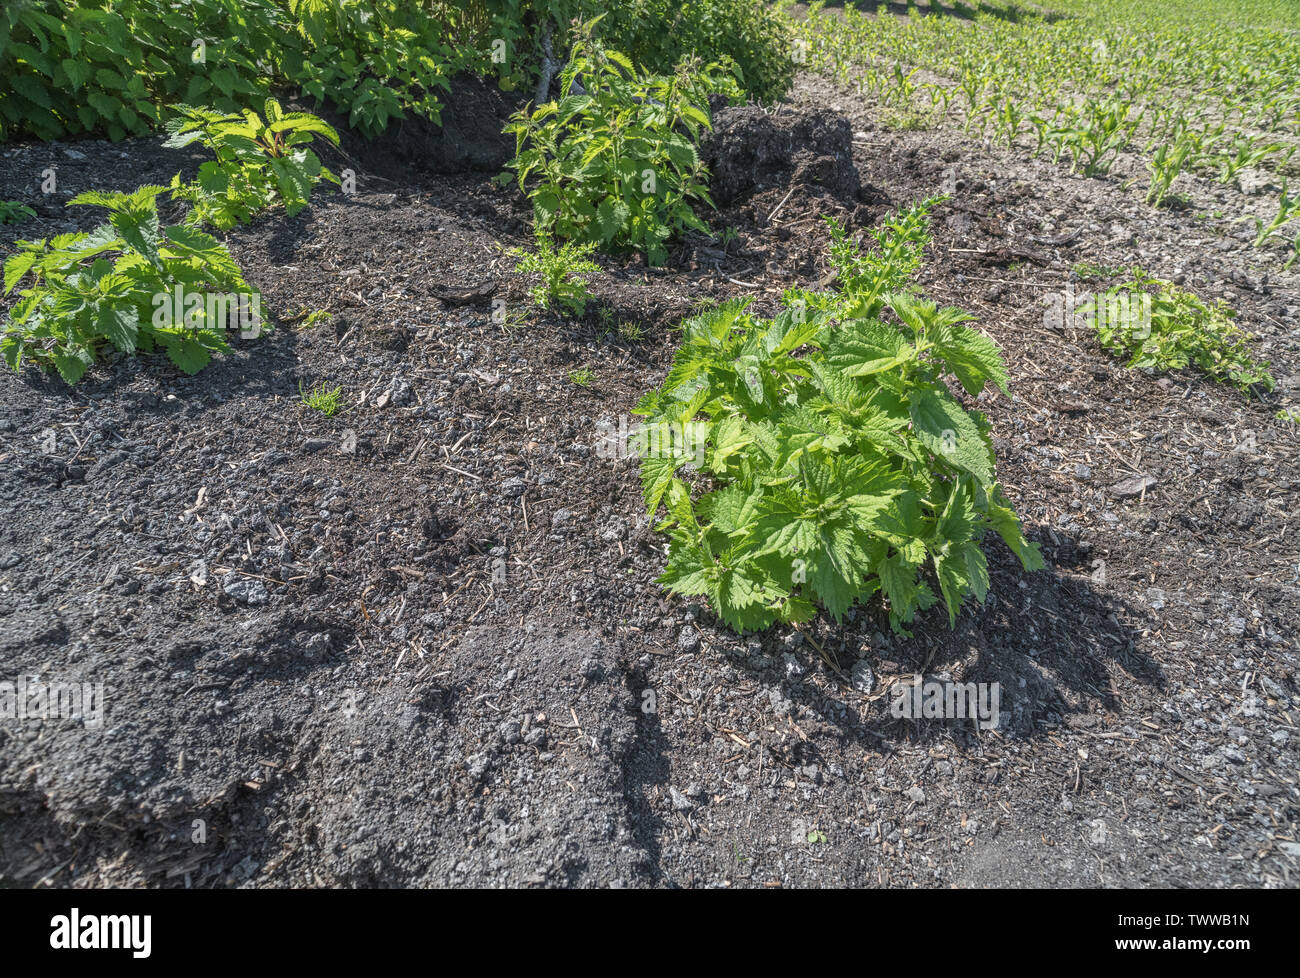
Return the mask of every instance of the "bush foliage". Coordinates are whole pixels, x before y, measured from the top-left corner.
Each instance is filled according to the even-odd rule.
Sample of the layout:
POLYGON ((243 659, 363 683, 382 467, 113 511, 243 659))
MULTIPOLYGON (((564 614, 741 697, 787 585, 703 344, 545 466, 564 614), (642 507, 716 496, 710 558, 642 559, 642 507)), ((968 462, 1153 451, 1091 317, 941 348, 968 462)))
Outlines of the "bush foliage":
POLYGON ((725 66, 683 62, 672 76, 643 74, 624 55, 593 40, 588 24, 573 44, 571 57, 560 77, 561 91, 574 93, 517 114, 505 129, 516 136, 517 156, 507 165, 515 171, 520 189, 532 199, 536 230, 567 240, 594 242, 609 248, 636 248, 654 265, 662 262, 666 254, 664 242, 684 228, 708 229, 690 207, 693 200, 709 202, 706 171, 695 144, 701 130, 711 124, 708 97, 716 93, 738 94, 725 66))
MULTIPOLYGON (((607 7, 592 0, 426 0, 420 4, 388 0, 117 0, 9 0, 0 13, 0 142, 24 135, 46 140, 83 133, 103 134, 114 140, 160 128, 171 104, 206 105, 224 113, 260 106, 267 96, 304 94, 343 113, 352 127, 373 138, 393 120, 413 115, 438 121, 449 77, 461 72, 498 76, 504 87, 518 88, 534 81, 541 58, 540 39, 548 28, 561 49, 570 21, 592 19, 607 7)), ((768 99, 785 89, 793 72, 785 22, 757 0, 706 0, 675 6, 654 0, 615 6, 602 28, 610 43, 653 72, 670 73, 685 55, 710 61, 731 55, 751 92, 768 99)))

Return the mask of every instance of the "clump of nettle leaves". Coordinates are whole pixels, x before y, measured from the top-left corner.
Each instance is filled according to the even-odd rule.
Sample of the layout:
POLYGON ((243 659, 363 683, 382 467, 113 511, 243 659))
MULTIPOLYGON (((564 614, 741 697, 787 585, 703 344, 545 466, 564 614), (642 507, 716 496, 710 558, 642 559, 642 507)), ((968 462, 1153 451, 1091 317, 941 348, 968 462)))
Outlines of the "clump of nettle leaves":
POLYGON ((1258 388, 1270 392, 1277 386, 1267 361, 1257 360, 1250 351, 1251 334, 1232 323, 1236 312, 1220 299, 1207 304, 1195 294, 1136 267, 1130 270, 1131 277, 1084 303, 1077 312, 1092 325, 1103 348, 1127 360, 1126 366, 1161 373, 1196 366, 1217 382, 1230 384, 1246 395, 1258 388))
POLYGON ((838 274, 838 292, 788 291, 780 314, 768 321, 749 314, 747 300, 734 300, 684 322, 684 339, 664 384, 641 399, 641 480, 651 516, 663 505, 670 552, 661 583, 676 594, 705 596, 718 615, 738 632, 809 619, 821 605, 838 621, 854 603, 881 595, 892 628, 899 632, 942 597, 953 624, 967 594, 982 602, 990 583, 982 542, 986 529, 996 531, 1029 571, 1044 567, 1038 546, 1026 540, 1019 520, 996 481, 989 422, 981 412, 964 407, 945 382, 949 377, 974 398, 990 383, 1006 392, 1007 377, 998 347, 957 308, 940 308, 917 296, 911 282, 929 238, 927 215, 942 197, 922 201, 875 232, 875 247, 863 251, 832 221, 831 261, 838 274))
POLYGON ((264 118, 249 108, 237 113, 223 113, 206 108, 181 105, 175 107, 176 116, 167 122, 168 137, 163 146, 181 149, 198 140, 214 154, 215 160, 202 163, 195 181, 183 182, 178 173, 170 188, 174 199, 188 201, 193 205, 185 223, 205 224, 224 230, 249 222, 256 215, 279 203, 291 217, 308 204, 312 189, 323 179, 337 184, 341 181, 326 168, 309 145, 316 134, 338 146, 338 133, 320 118, 305 112, 285 112, 274 98, 264 102, 264 118))
POLYGON ((307 205, 312 189, 322 180, 337 181, 308 146, 315 134, 337 144, 336 130, 310 113, 284 112, 274 99, 264 101, 264 118, 249 109, 232 114, 181 105, 168 123, 167 147, 180 148, 199 140, 217 157, 200 165, 197 180, 188 183, 175 176, 170 187, 144 186, 131 193, 88 191, 68 202, 73 205, 96 205, 110 210, 109 222, 88 233, 63 234, 47 240, 17 242, 18 251, 4 264, 4 290, 7 295, 22 281, 30 279, 0 331, 0 354, 10 368, 18 371, 25 360, 58 373, 69 384, 76 383, 108 347, 129 354, 162 348, 180 369, 193 375, 208 364, 212 353, 229 351, 225 333, 236 323, 244 336, 255 336, 271 328, 261 318, 260 293, 248 285, 226 247, 197 226, 205 224, 225 231, 278 204, 291 216, 307 205), (157 200, 167 194, 192 205, 182 225, 162 227, 157 200))
POLYGON ((0 356, 16 372, 25 360, 57 373, 69 384, 76 383, 107 346, 126 354, 162 348, 182 371, 193 374, 208 364, 212 352, 229 350, 224 333, 232 316, 231 302, 236 303, 241 323, 256 315, 260 332, 260 294, 246 282, 227 249, 211 236, 190 226, 161 226, 156 199, 167 191, 161 186, 143 186, 131 193, 90 191, 73 198, 69 204, 102 206, 110 210, 109 222, 90 232, 68 233, 46 240, 16 242, 18 251, 4 263, 4 288, 6 295, 25 279, 30 279, 0 332, 0 356))
POLYGON ((536 231, 564 240, 596 243, 604 250, 636 249, 654 266, 666 259, 665 241, 687 228, 708 231, 691 207, 696 199, 712 204, 707 192, 708 174, 696 148, 702 129, 711 126, 709 96, 719 94, 739 99, 741 92, 729 60, 705 65, 695 58, 681 61, 672 75, 652 75, 639 70, 625 55, 601 45, 591 33, 600 17, 576 29, 569 60, 558 79, 563 97, 517 113, 503 131, 516 136, 516 157, 508 163, 520 188, 532 200, 536 231))
POLYGON ((593 297, 587 286, 589 276, 600 273, 601 269, 590 259, 597 245, 593 242, 564 242, 557 246, 545 232, 537 231, 535 235, 536 251, 531 253, 519 248, 512 249, 508 254, 519 259, 514 271, 521 274, 536 276, 539 280, 529 294, 540 308, 568 311, 578 316, 583 315, 589 300, 593 297))

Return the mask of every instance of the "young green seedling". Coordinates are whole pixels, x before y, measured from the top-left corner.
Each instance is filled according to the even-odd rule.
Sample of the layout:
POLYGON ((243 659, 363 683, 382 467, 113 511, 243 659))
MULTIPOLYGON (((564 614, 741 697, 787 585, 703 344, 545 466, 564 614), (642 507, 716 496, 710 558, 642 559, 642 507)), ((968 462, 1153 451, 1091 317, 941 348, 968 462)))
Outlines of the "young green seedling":
POLYGON ((1300 192, 1293 196, 1288 196, 1288 182, 1284 179, 1279 198, 1279 209, 1272 221, 1266 224, 1262 219, 1253 215, 1244 215, 1236 220, 1241 221, 1250 220, 1255 224, 1257 231, 1257 236, 1254 242, 1254 247, 1259 248, 1275 233, 1292 219, 1300 216, 1300 192))
POLYGON ((578 316, 582 316, 592 295, 587 287, 590 275, 600 274, 601 268, 590 259, 597 246, 595 242, 579 243, 566 241, 557 249, 549 234, 538 228, 535 232, 536 250, 530 253, 518 248, 512 249, 508 254, 519 259, 514 270, 520 274, 540 276, 540 283, 531 290, 530 294, 539 307, 552 310, 561 309, 578 316))

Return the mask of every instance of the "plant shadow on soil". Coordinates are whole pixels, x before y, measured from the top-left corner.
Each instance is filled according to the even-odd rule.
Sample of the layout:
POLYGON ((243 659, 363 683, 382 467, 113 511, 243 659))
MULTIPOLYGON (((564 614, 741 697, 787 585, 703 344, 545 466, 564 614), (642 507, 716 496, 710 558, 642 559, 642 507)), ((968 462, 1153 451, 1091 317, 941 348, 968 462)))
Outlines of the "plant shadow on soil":
POLYGON ((296 332, 291 326, 279 325, 268 333, 248 342, 232 337, 229 352, 215 354, 200 375, 177 374, 163 353, 132 354, 108 353, 75 388, 64 383, 56 374, 25 368, 13 380, 44 398, 48 398, 72 408, 89 400, 119 399, 144 421, 173 419, 202 408, 202 402, 251 397, 296 396, 297 389, 292 380, 297 342, 296 332), (143 374, 151 386, 164 384, 176 394, 175 399, 159 399, 156 395, 139 390, 143 374))
MULTIPOLYGON (((1027 740, 1045 738, 1072 713, 1086 713, 1092 703, 1117 716, 1123 711, 1107 667, 1113 662, 1139 682, 1163 689, 1166 679, 1158 662, 1139 647, 1140 630, 1123 622, 1143 615, 1140 609, 1116 601, 1092 585, 1086 573, 1075 573, 1068 564, 1087 563, 1057 549, 1057 562, 1037 573, 1025 574, 1012 554, 999 544, 988 548, 992 586, 983 606, 969 603, 949 630, 941 606, 920 615, 914 625, 915 637, 884 639, 892 653, 873 649, 869 661, 877 673, 871 715, 864 721, 860 710, 844 695, 849 685, 826 669, 820 670, 828 681, 811 696, 800 679, 781 681, 780 690, 808 707, 825 724, 820 732, 842 746, 854 745, 870 753, 890 753, 902 745, 955 744, 961 750, 976 749, 984 734, 970 717, 951 719, 892 718, 889 710, 895 682, 909 684, 917 674, 925 680, 1001 684, 997 737, 1027 740)), ((656 713, 637 715, 637 742, 624 766, 630 803, 641 811, 638 835, 649 852, 662 825, 644 798, 649 787, 669 785, 672 766, 656 713)), ((798 770, 832 761, 818 745, 821 737, 769 742, 760 737, 785 767, 798 770)), ((771 669, 784 670, 781 651, 749 659, 739 638, 726 660, 749 679, 770 684, 771 669)), ((844 630, 822 615, 804 628, 821 631, 822 641, 844 630)), ((649 685, 643 675, 628 670, 625 681, 638 702, 649 685)), ((799 645, 803 662, 816 668, 817 652, 806 644, 799 645)), ((856 615, 860 622, 873 611, 859 606, 856 615)), ((883 631, 888 625, 877 611, 874 624, 883 631)), ((779 644, 770 633, 763 642, 765 649, 779 644)), ((852 663, 840 662, 846 674, 852 663)))
MULTIPOLYGON (((1048 567, 1028 574, 991 532, 986 541, 991 583, 984 605, 969 601, 950 630, 941 604, 918 616, 913 637, 889 636, 886 618, 874 602, 854 609, 853 620, 837 625, 823 613, 799 629, 829 651, 841 639, 850 651, 835 656, 843 677, 819 662, 818 652, 807 640, 791 646, 792 632, 778 627, 757 634, 735 635, 699 599, 671 602, 679 609, 691 607, 706 638, 702 658, 717 660, 706 667, 714 676, 736 670, 729 685, 760 688, 766 725, 736 732, 766 747, 766 764, 798 779, 808 770, 833 771, 847 756, 884 756, 925 747, 981 756, 992 740, 1030 742, 1047 740, 1076 714, 1085 716, 1098 708, 1121 722, 1126 711, 1117 691, 1116 666, 1138 684, 1165 689, 1166 677, 1142 633, 1147 610, 1116 598, 1094 583, 1091 554, 1066 537, 1036 533, 1031 526, 1029 536, 1039 538, 1048 567), (973 719, 894 718, 890 714, 894 683, 910 683, 916 674, 929 680, 1000 684, 999 716, 994 731, 978 730, 973 719), (849 680, 855 646, 864 648, 876 681, 866 704, 849 680), (809 710, 796 726, 785 711, 792 701, 809 710)), ((678 732, 666 728, 658 710, 641 710, 646 694, 663 695, 663 677, 627 661, 621 667, 630 698, 634 736, 621 757, 622 789, 636 840, 647 855, 648 869, 659 885, 672 885, 671 873, 659 865, 659 853, 673 820, 653 803, 689 777, 678 732)), ((753 768, 752 743, 736 749, 753 768)))

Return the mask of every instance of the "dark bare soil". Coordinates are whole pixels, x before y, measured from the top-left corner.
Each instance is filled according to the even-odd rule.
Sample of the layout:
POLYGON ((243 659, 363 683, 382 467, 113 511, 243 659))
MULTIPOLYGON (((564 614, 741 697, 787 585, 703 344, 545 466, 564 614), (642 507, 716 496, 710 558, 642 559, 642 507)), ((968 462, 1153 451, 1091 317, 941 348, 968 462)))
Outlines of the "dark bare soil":
MULTIPOLYGON (((1289 886, 1297 884, 1300 550, 1296 543, 1297 430, 1264 404, 1190 374, 1159 378, 1124 370, 1084 331, 1044 324, 1044 297, 1066 289, 1074 262, 1142 265, 1237 305, 1293 403, 1300 383, 1300 278, 1258 269, 1250 249, 1185 212, 1154 215, 1113 181, 1087 180, 940 132, 882 132, 851 95, 806 76, 777 114, 727 109, 710 146, 723 209, 710 220, 736 240, 687 239, 662 270, 609 258, 584 321, 537 314, 503 250, 528 240, 528 210, 515 191, 491 183, 495 148, 471 135, 478 164, 447 150, 421 163, 421 133, 373 147, 352 139, 329 165, 358 169, 357 195, 326 193, 295 219, 272 214, 227 240, 280 326, 188 379, 159 359, 108 361, 73 390, 31 372, 0 377, 0 676, 104 682, 105 722, 0 721, 0 884, 15 886, 553 885, 558 886, 1289 886), (1007 352, 1014 397, 987 397, 1005 486, 1051 565, 1029 576, 991 540, 992 591, 950 630, 936 612, 907 640, 889 637, 877 613, 737 638, 700 605, 666 598, 654 583, 665 553, 642 513, 635 464, 597 456, 597 433, 663 377, 677 339, 671 326, 699 302, 750 294, 768 311, 783 288, 825 276, 826 213, 858 229, 948 184, 924 289, 973 312, 1007 352), (913 673, 1002 684, 1002 727, 890 718, 888 687, 913 673), (346 409, 330 419, 300 404, 299 386, 342 386, 346 409), (332 322, 302 330, 300 311, 332 311, 332 322), (494 298, 507 300, 508 329, 492 321, 494 298), (595 372, 590 388, 567 379, 576 367, 595 372), (1123 485, 1145 475, 1149 488, 1129 497, 1123 485)), ((3 231, 5 242, 96 224, 95 211, 61 206, 80 190, 162 182, 200 158, 134 142, 24 145, 0 151, 0 197, 39 204, 39 220, 3 231), (40 171, 57 166, 58 195, 39 199, 40 171)))

